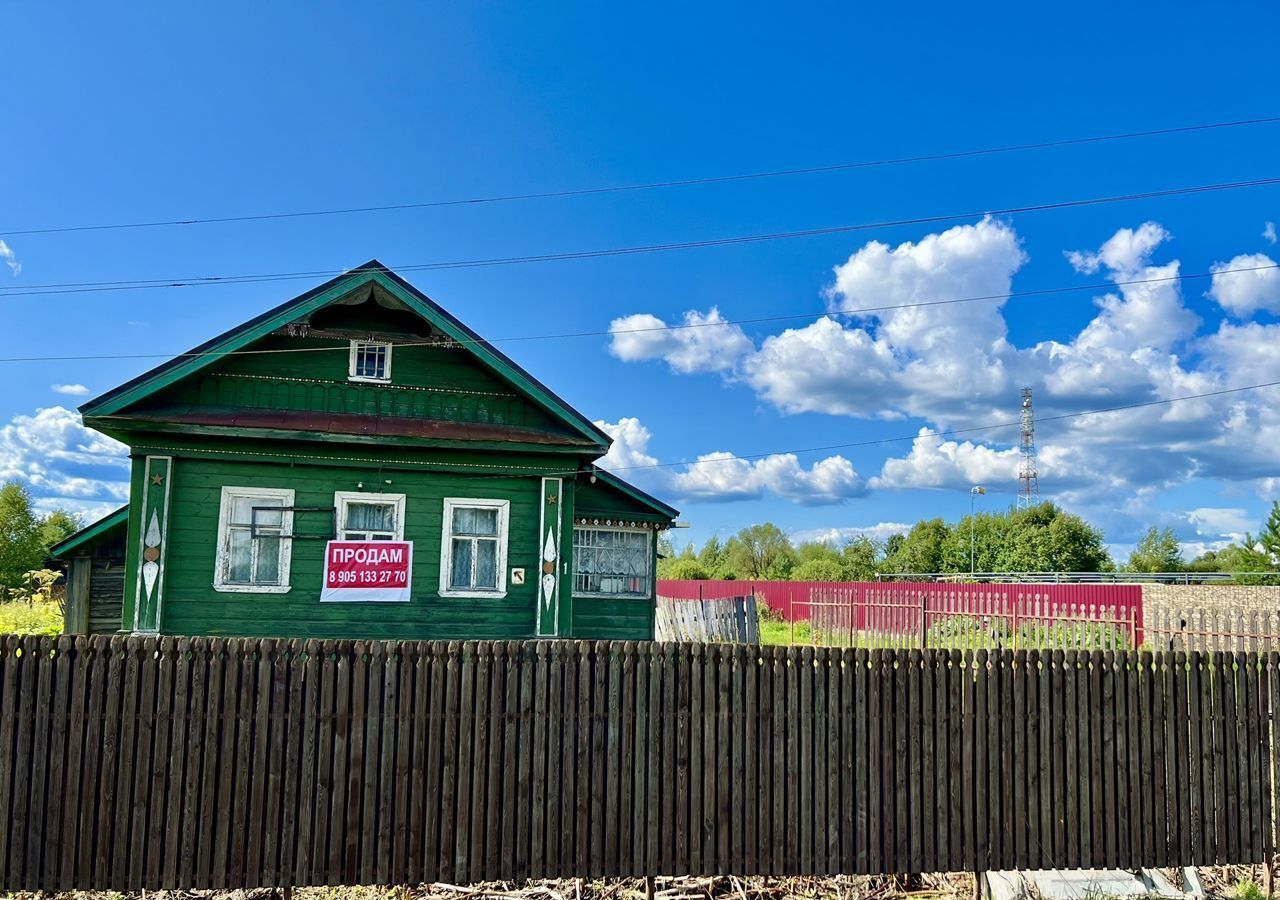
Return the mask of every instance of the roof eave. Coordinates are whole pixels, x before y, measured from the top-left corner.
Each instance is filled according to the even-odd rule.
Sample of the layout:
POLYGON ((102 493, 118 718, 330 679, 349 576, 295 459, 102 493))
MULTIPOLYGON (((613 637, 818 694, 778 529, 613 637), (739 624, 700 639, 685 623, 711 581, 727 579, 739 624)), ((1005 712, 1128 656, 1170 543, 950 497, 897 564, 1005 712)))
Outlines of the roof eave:
POLYGON ((368 282, 380 283, 383 288, 402 295, 401 299, 422 307, 419 312, 429 317, 442 319, 470 349, 495 368, 499 375, 531 394, 568 426, 606 452, 613 441, 610 436, 508 357, 417 288, 374 259, 263 313, 165 362, 80 406, 79 411, 84 418, 110 415, 168 384, 164 377, 173 373, 173 380, 211 365, 221 355, 238 349, 301 313, 307 304, 332 294, 325 303, 368 282))
POLYGON ((52 546, 49 551, 49 556, 55 558, 61 558, 66 554, 80 546, 99 537, 116 527, 127 524, 129 506, 127 504, 93 523, 83 528, 52 546))

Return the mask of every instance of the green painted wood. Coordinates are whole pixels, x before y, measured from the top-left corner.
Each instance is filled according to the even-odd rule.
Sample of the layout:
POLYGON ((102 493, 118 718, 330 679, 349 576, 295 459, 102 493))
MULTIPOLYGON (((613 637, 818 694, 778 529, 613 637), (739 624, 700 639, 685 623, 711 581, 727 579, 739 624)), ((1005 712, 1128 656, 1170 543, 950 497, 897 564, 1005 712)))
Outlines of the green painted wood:
MULTIPOLYGON (((84 414, 92 425, 97 418, 116 415, 173 387, 190 381, 192 376, 227 364, 227 351, 254 349, 274 331, 293 322, 308 321, 321 310, 352 299, 372 289, 380 297, 408 310, 429 326, 430 333, 443 335, 464 347, 456 352, 473 358, 488 371, 534 403, 566 429, 597 445, 602 453, 607 447, 608 436, 557 396, 422 293, 374 260, 299 296, 202 345, 197 352, 178 357, 85 405, 84 414)), ((279 367, 327 365, 310 359, 287 359, 283 357, 343 357, 341 340, 333 353, 307 353, 268 355, 266 364, 279 367)), ((357 316, 370 313, 338 309, 338 316, 328 315, 327 327, 342 326, 344 319, 360 328, 357 316)), ((250 356, 233 357, 235 364, 251 365, 250 356)), ((393 353, 392 378, 394 383, 397 360, 393 353)), ((373 303, 365 303, 365 310, 378 310, 373 303)), ((328 361, 327 366, 342 366, 342 362, 328 361)), ((386 313, 379 311, 371 314, 385 319, 386 313)), ((433 348, 400 348, 406 350, 425 350, 433 348)))
MULTIPOLYGON (((331 638, 515 638, 533 635, 540 556, 539 527, 543 504, 542 479, 411 471, 384 471, 380 480, 363 470, 334 466, 286 466, 274 463, 225 462, 205 459, 181 459, 173 467, 161 629, 166 633, 331 638), (218 513, 223 486, 291 488, 296 506, 333 506, 336 490, 368 491, 379 489, 406 494, 405 539, 414 541, 413 598, 408 604, 343 604, 319 602, 325 541, 296 539, 292 542, 290 592, 282 594, 219 592, 212 587, 216 565, 218 513), (510 500, 508 567, 526 569, 525 585, 509 584, 505 598, 466 599, 438 597, 444 497, 474 497, 510 500)), ((652 639, 652 604, 649 600, 580 598, 572 606, 569 627, 575 637, 610 639, 652 639)), ((304 534, 315 525, 303 512, 295 516, 295 533, 304 534)))

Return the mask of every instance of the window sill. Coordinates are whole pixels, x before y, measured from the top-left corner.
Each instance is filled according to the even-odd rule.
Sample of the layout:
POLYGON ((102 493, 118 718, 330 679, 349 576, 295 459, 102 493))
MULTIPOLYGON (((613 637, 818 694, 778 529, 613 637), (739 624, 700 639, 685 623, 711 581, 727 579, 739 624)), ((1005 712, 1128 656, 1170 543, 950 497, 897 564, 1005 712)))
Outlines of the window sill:
POLYGON ((619 600, 642 601, 650 601, 654 600, 654 594, 624 594, 572 592, 573 599, 602 599, 619 600))
POLYGON ((213 584, 213 590, 222 593, 244 593, 267 594, 283 594, 291 591, 291 585, 223 585, 213 584))
POLYGON ((392 380, 391 377, 379 378, 364 376, 359 376, 349 375, 347 380, 350 382, 378 384, 390 384, 392 380))
POLYGON ((467 591, 440 589, 437 594, 442 598, 483 599, 505 599, 507 595, 507 591, 505 589, 501 591, 467 591))

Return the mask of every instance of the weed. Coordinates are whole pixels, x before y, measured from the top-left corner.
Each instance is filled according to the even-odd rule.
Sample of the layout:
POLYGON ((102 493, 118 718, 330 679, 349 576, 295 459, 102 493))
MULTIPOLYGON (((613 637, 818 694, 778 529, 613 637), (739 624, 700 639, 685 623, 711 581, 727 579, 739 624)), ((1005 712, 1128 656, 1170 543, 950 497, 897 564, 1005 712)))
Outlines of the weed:
POLYGON ((1236 883, 1235 896, 1239 900, 1267 900, 1267 896, 1259 886, 1251 879, 1245 878, 1236 883))
POLYGON ((42 602, 9 601, 0 604, 0 633, 47 636, 57 636, 63 632, 63 615, 61 607, 57 602, 42 602))

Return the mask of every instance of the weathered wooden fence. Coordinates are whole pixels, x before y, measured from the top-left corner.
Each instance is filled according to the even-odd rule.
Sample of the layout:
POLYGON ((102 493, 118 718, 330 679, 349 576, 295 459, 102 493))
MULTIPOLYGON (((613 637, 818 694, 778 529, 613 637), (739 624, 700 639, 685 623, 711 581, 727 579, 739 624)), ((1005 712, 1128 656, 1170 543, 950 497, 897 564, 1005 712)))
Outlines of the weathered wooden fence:
POLYGON ((758 617, 755 595, 692 599, 675 599, 658 595, 655 611, 655 638, 660 641, 682 641, 756 643, 759 639, 758 617))
POLYGON ((977 650, 1058 649, 1119 651, 1137 649, 1145 639, 1140 585, 1113 585, 967 584, 864 583, 850 586, 813 587, 806 601, 810 641, 823 646, 910 649, 914 648, 977 650))
POLYGON ((900 651, 615 642, 389 643, 147 638, 9 639, 0 642, 0 887, 7 889, 222 887, 688 873, 843 873, 1237 863, 1268 859, 1274 845, 1272 711, 1280 706, 1280 656, 1255 654, 900 651))
POLYGON ((1179 610, 1160 609, 1147 612, 1146 643, 1153 649, 1168 650, 1205 650, 1262 651, 1280 650, 1280 611, 1269 611, 1230 609, 1191 609, 1179 610))

